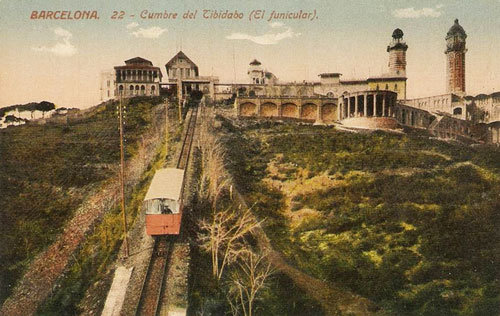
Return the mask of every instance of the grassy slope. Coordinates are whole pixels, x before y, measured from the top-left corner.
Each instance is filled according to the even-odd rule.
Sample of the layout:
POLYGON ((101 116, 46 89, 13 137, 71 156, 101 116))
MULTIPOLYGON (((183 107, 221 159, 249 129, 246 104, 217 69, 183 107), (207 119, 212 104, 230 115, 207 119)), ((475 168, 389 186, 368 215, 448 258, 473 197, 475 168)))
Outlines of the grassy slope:
POLYGON ((387 310, 402 315, 498 315, 500 289, 498 281, 500 241, 500 181, 498 175, 500 167, 500 151, 490 147, 474 148, 432 140, 423 137, 392 135, 383 133, 357 134, 336 131, 330 128, 259 123, 241 130, 224 123, 233 136, 226 140, 233 149, 229 160, 234 176, 250 201, 256 202, 255 209, 260 216, 267 217, 267 230, 273 241, 295 265, 316 277, 341 285, 378 302, 387 310), (319 178, 328 179, 320 186, 310 186, 319 178), (306 195, 291 187, 308 190, 306 195), (271 161, 277 170, 271 171, 269 167, 271 161))
MULTIPOLYGON (((3 241, 0 245, 0 255, 2 262, 0 269, 0 303, 4 300, 31 259, 41 250, 54 240, 66 221, 86 196, 117 171, 119 159, 119 150, 118 125, 116 115, 116 104, 99 105, 93 113, 79 120, 70 120, 69 124, 26 125, 0 130, 0 151, 2 158, 0 162, 0 219, 3 241)), ((134 99, 129 107, 126 130, 128 144, 127 155, 134 154, 135 142, 151 121, 150 109, 162 99, 151 99, 147 100, 134 99)))

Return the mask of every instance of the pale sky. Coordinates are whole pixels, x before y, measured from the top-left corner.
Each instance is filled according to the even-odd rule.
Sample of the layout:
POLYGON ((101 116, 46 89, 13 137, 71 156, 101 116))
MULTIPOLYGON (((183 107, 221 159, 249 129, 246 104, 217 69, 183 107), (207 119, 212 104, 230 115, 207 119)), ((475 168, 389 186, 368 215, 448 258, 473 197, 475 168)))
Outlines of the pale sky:
POLYGON ((122 64, 124 60, 138 56, 151 60, 166 76, 164 64, 181 48, 199 67, 201 75, 216 75, 224 82, 246 82, 248 63, 256 58, 282 81, 318 80, 317 74, 324 72, 343 72, 343 79, 364 78, 381 74, 387 71, 388 55, 386 49, 395 28, 402 28, 408 46, 407 57, 408 94, 410 98, 445 93, 445 36, 456 17, 467 32, 466 79, 467 92, 472 95, 500 91, 500 39, 500 0, 457 1, 403 0, 314 0, 307 1, 227 0, 112 1, 0 0, 0 28, 2 69, 0 73, 0 106, 44 100, 55 102, 59 106, 86 108, 99 103, 99 73, 122 64), (99 20, 31 20, 33 10, 65 10, 74 12, 78 10, 98 10, 99 20), (268 20, 272 10, 279 12, 316 12, 317 20, 268 20), (203 9, 237 11, 244 14, 243 20, 203 19, 203 9), (178 19, 143 19, 139 16, 144 9, 150 12, 178 12, 178 19), (251 10, 265 10, 264 19, 248 21, 251 10), (186 10, 199 10, 195 19, 181 19, 186 10), (111 19, 114 10, 126 12, 123 19, 111 19))

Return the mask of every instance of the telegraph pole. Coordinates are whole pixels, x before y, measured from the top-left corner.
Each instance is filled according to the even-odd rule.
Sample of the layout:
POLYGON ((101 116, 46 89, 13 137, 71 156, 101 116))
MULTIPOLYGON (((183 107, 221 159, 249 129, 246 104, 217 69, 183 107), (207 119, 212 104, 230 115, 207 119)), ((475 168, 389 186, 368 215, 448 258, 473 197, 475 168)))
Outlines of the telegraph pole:
POLYGON ((169 145, 169 130, 168 121, 169 123, 168 116, 168 108, 169 102, 167 99, 165 102, 165 141, 167 153, 166 155, 168 155, 169 145))
POLYGON ((120 176, 121 198, 121 209, 122 213, 123 229, 125 248, 125 257, 128 258, 129 254, 128 236, 127 229, 127 222, 125 210, 125 205, 124 182, 124 151, 123 128, 123 115, 122 100, 122 96, 120 93, 119 111, 119 115, 120 145, 120 157, 121 161, 120 176))

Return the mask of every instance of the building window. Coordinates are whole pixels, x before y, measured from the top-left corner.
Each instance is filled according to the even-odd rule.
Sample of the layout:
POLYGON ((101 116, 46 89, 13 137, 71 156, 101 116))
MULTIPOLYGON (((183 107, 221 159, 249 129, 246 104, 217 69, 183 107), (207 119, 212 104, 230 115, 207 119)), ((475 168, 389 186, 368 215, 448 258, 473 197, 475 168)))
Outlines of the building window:
POLYGON ((395 84, 394 89, 397 90, 398 90, 398 88, 397 84, 395 84))
POLYGON ((110 80, 107 80, 107 87, 110 87, 110 80))
POLYGON ((186 69, 186 76, 189 77, 190 77, 190 69, 188 69, 190 68, 186 69))
POLYGON ((385 89, 386 90, 390 89, 389 88, 388 84, 386 84, 385 89))

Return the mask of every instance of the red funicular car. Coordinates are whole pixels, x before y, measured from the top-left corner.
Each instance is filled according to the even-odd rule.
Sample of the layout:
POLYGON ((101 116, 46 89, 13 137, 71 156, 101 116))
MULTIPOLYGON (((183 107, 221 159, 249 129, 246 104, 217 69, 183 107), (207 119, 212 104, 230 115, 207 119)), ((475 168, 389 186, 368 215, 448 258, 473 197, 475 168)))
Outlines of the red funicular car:
POLYGON ((146 233, 151 236, 170 235, 178 235, 180 231, 183 204, 182 200, 184 173, 184 169, 168 168, 157 170, 144 200, 146 211, 145 215, 146 227, 146 233))

